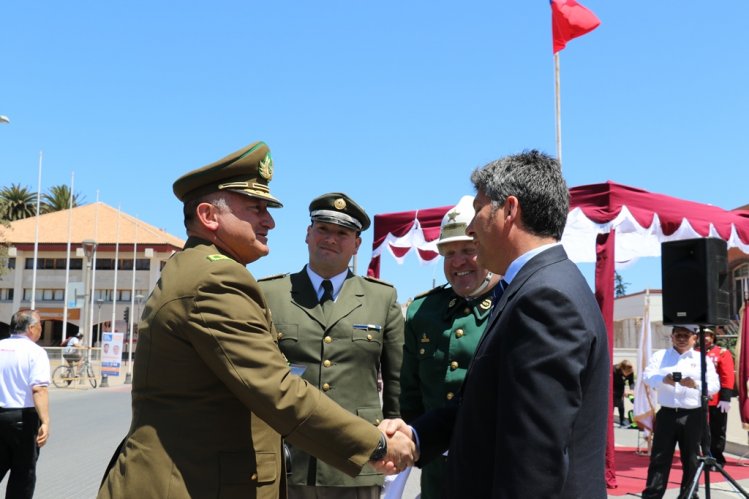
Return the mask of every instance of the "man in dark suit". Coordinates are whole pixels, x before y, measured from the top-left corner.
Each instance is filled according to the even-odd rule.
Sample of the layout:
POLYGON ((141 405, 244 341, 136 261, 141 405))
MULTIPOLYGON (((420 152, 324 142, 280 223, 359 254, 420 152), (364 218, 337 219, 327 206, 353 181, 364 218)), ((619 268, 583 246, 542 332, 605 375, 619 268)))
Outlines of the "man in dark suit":
POLYGON ((260 141, 178 179, 172 189, 183 203, 188 239, 184 249, 168 260, 143 312, 132 386, 132 424, 100 489, 98 498, 286 498, 286 472, 282 455, 282 438, 355 477, 367 463, 386 459, 397 466, 409 448, 401 441, 387 440, 372 423, 345 410, 302 379, 291 374, 286 360, 278 347, 276 331, 263 293, 245 266, 268 254, 269 232, 276 226, 268 208, 282 206, 267 187, 274 170, 269 148, 260 141))
MULTIPOLYGON (((299 272, 274 276, 258 281, 267 299, 278 334, 279 347, 290 363, 305 367, 302 377, 343 407, 376 425, 386 418, 399 417, 400 372, 403 349, 404 319, 393 286, 373 278, 356 276, 347 267, 361 244, 360 234, 370 226, 370 220, 364 209, 344 193, 332 192, 316 197, 309 205, 310 222, 306 236, 309 255, 309 263, 299 272), (378 370, 382 375, 383 386, 381 403, 377 387, 378 370), (330 296, 323 289, 330 284, 330 296)), ((317 459, 304 450, 291 445, 292 473, 289 479, 289 495, 290 499, 355 498, 379 499, 384 477, 366 465, 358 476, 352 477, 317 459)))
MULTIPOLYGON (((537 151, 527 151, 491 163, 473 172, 471 179, 477 191, 474 206, 476 214, 466 231, 477 241, 479 265, 504 276, 504 293, 497 297, 489 323, 465 379, 457 405, 431 412, 412 423, 422 453, 418 464, 427 463, 449 447, 445 495, 449 498, 563 498, 590 499, 605 498, 604 458, 609 400, 609 358, 605 325, 591 289, 559 243, 566 221, 570 197, 557 160, 537 151)), ((398 420, 389 424, 387 431, 410 429, 398 420)))

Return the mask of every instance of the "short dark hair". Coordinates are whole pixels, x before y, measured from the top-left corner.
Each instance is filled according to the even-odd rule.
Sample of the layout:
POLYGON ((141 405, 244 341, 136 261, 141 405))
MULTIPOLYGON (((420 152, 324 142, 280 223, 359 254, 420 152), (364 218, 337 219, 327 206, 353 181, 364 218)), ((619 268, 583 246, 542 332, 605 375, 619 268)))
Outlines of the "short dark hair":
POLYGON ((501 158, 475 170, 470 177, 476 190, 486 195, 492 201, 493 211, 503 206, 509 196, 516 196, 522 209, 521 222, 522 227, 533 235, 544 237, 552 237, 557 241, 561 240, 569 210, 569 191, 562 175, 561 166, 557 159, 537 150, 526 150, 521 153, 501 158))

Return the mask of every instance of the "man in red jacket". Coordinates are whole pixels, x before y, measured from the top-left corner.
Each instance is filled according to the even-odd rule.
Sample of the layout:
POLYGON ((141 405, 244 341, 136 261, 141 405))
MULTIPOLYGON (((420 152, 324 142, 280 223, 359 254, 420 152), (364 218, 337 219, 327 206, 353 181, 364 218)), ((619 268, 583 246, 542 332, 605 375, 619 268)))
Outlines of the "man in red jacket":
POLYGON ((725 458, 723 454, 726 442, 727 415, 730 409, 730 399, 733 394, 735 385, 735 375, 734 362, 731 352, 727 349, 715 344, 716 335, 713 329, 704 328, 704 340, 707 358, 712 361, 720 380, 720 391, 712 396, 708 404, 711 444, 710 453, 722 467, 725 463, 725 458))

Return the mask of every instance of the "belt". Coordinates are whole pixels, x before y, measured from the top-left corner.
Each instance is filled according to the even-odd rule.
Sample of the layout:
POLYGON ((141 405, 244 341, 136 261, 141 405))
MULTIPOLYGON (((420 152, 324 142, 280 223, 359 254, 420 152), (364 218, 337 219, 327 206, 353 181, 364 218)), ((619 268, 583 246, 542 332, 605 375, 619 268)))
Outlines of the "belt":
POLYGON ((10 408, 0 407, 0 413, 7 412, 11 412, 15 411, 24 413, 31 412, 31 411, 36 412, 36 411, 35 407, 21 408, 10 408))
POLYGON ((661 407, 661 410, 677 413, 688 413, 698 411, 702 409, 700 408, 679 408, 661 407))

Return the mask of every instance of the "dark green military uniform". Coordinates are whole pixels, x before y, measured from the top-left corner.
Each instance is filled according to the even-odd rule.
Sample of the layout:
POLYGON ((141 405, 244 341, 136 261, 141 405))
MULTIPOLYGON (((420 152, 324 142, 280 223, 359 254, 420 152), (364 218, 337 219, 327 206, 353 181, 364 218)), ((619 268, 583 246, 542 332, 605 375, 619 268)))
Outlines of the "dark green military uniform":
MULTIPOLYGON (((259 283, 271 311, 274 325, 278 331, 279 346, 291 363, 307 366, 302 377, 343 407, 376 425, 384 418, 399 417, 399 384, 403 339, 403 314, 396 300, 396 291, 392 286, 374 279, 355 276, 349 273, 333 305, 332 314, 327 322, 305 267, 301 272, 260 279, 259 283), (381 365, 383 385, 382 407, 377 388, 377 370, 381 365)), ((368 466, 354 479, 292 445, 292 474, 289 480, 289 485, 301 485, 351 487, 381 486, 384 478, 368 466)))
MULTIPOLYGON (((475 350, 488 321, 491 308, 491 291, 469 301, 459 296, 445 284, 417 297, 408 308, 406 316, 404 354, 401 376, 401 393, 400 404, 402 417, 408 422, 425 412, 449 404, 458 393, 475 350)), ((444 466, 446 461, 444 457, 434 461, 423 468, 421 478, 422 499, 434 499, 442 497, 441 483, 444 476, 444 466)))

